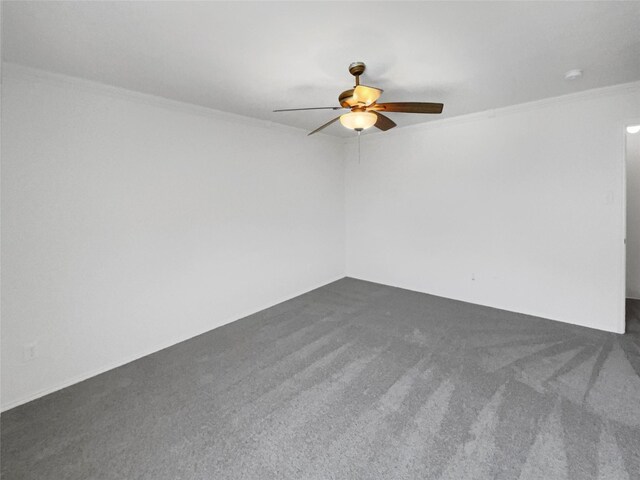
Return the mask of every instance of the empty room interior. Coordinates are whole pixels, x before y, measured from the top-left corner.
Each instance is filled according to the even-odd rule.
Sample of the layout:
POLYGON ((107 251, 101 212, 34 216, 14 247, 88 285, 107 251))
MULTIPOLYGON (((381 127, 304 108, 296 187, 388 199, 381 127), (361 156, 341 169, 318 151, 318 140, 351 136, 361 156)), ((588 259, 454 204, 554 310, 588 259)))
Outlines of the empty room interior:
POLYGON ((512 480, 640 480, 640 1, 433 2, 1 1, 1 377, 0 468, 2 480, 281 480, 512 480))

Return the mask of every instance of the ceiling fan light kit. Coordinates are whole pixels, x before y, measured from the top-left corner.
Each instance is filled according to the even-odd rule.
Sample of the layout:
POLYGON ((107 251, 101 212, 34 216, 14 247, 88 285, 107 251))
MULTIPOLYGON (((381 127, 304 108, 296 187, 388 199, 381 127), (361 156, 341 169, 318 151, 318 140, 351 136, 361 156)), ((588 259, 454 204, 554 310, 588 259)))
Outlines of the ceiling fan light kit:
POLYGON ((349 71, 355 78, 355 84, 353 89, 343 91, 338 98, 340 106, 334 107, 317 107, 286 109, 274 110, 274 112, 309 110, 333 110, 348 109, 352 111, 331 120, 308 134, 311 135, 318 132, 339 120, 342 125, 359 133, 363 130, 374 126, 384 132, 396 126, 395 122, 379 112, 417 113, 428 114, 441 114, 444 105, 440 103, 408 102, 378 103, 377 102, 384 90, 378 88, 362 85, 359 78, 367 68, 363 62, 355 62, 349 65, 349 71))
POLYGON ((363 111, 355 111, 340 116, 340 122, 344 127, 358 131, 364 130, 374 126, 378 118, 376 114, 371 112, 363 111))

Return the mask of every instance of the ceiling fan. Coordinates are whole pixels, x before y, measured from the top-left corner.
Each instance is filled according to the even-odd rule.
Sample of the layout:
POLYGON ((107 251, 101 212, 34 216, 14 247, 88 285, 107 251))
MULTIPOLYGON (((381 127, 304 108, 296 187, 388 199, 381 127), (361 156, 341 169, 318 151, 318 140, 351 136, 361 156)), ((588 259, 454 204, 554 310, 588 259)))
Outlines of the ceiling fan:
POLYGON ((343 114, 322 125, 307 135, 313 135, 339 120, 344 127, 360 132, 373 126, 381 130, 386 131, 396 126, 395 122, 380 112, 393 112, 431 114, 440 114, 443 109, 443 103, 406 102, 376 103, 384 90, 368 86, 360 85, 359 78, 364 72, 366 67, 363 62, 354 62, 349 65, 349 71, 355 78, 355 88, 342 92, 338 98, 340 106, 328 107, 316 107, 273 110, 276 112, 300 111, 309 110, 335 110, 350 109, 349 113, 343 114))

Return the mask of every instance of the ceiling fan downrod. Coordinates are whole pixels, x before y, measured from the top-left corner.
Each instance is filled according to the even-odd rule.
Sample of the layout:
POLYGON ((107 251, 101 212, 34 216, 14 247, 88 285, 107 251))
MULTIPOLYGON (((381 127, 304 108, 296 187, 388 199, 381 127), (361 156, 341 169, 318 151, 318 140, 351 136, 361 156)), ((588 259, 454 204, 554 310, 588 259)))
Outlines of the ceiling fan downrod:
POLYGON ((359 78, 364 72, 366 68, 366 65, 362 62, 354 62, 349 65, 349 71, 355 78, 355 86, 359 86, 360 82, 359 83, 359 78))

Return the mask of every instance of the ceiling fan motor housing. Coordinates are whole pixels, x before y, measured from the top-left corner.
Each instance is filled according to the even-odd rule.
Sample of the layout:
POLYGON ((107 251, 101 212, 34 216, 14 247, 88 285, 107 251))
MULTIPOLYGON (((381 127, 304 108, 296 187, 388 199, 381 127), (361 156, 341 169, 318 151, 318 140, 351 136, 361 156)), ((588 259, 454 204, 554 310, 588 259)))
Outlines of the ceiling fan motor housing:
POLYGON ((355 104, 353 101, 353 97, 354 89, 350 89, 342 92, 339 96, 339 103, 342 107, 346 108, 350 108, 351 107, 355 104))

